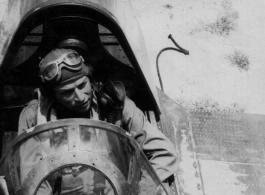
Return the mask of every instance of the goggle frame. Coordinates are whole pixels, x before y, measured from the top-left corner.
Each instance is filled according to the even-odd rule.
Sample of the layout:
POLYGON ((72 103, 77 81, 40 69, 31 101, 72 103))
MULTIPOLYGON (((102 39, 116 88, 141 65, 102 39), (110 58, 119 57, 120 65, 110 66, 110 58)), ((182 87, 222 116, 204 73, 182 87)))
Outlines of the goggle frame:
POLYGON ((52 80, 53 80, 56 76, 58 81, 59 80, 61 76, 61 70, 64 66, 65 67, 72 70, 79 70, 82 68, 82 64, 84 61, 83 57, 76 52, 75 51, 71 51, 66 53, 65 53, 60 56, 60 57, 53 61, 49 62, 46 64, 42 66, 42 61, 44 60, 41 61, 39 66, 40 68, 41 75, 40 76, 43 82, 48 81, 48 82, 52 80), (66 62, 67 59, 70 59, 66 57, 70 54, 76 54, 80 59, 78 63, 72 64, 71 65, 71 61, 66 62), (53 67, 53 71, 55 66, 56 68, 55 75, 50 78, 47 77, 47 73, 45 76, 45 70, 52 65, 53 67))

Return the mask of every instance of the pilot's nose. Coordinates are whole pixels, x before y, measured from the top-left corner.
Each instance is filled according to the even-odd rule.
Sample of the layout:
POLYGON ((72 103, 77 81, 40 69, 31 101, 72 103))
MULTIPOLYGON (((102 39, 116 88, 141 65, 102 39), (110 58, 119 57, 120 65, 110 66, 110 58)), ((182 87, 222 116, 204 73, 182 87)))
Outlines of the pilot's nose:
POLYGON ((84 93, 78 89, 75 89, 75 100, 78 101, 83 101, 84 99, 84 93))

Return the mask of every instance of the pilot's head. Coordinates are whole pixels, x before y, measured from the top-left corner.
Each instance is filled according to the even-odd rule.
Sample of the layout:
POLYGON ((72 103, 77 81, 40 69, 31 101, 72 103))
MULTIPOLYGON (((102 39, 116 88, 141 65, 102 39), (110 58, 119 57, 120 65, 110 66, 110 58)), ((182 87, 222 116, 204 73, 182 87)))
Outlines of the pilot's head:
POLYGON ((61 104, 70 110, 77 113, 83 113, 89 110, 91 105, 92 93, 91 80, 92 76, 90 67, 85 64, 83 58, 76 51, 72 49, 65 49, 54 49, 43 58, 39 65, 40 71, 39 73, 41 78, 45 85, 52 89, 55 97, 61 104))

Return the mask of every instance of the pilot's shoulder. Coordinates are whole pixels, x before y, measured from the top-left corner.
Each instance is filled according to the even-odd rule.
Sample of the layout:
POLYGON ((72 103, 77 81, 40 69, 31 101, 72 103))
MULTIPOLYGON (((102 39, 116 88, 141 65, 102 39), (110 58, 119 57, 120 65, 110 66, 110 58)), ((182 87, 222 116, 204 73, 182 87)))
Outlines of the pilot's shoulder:
POLYGON ((37 99, 34 99, 30 101, 26 104, 24 109, 28 109, 32 107, 37 107, 39 102, 37 99))
POLYGON ((124 119, 135 118, 137 116, 141 116, 141 112, 139 108, 135 105, 134 101, 133 101, 129 98, 126 96, 124 103, 123 113, 123 117, 124 119))
POLYGON ((26 104, 24 108, 21 113, 21 116, 26 115, 28 117, 35 116, 37 110, 38 104, 39 103, 38 100, 34 99, 32 100, 26 104))

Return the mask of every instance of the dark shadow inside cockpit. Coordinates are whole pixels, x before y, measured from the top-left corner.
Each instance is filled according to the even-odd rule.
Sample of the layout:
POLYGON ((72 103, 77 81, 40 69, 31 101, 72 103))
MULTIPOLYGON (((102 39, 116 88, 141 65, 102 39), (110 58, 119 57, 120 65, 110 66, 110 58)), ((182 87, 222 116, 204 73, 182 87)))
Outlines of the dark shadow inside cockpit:
POLYGON ((2 62, 0 72, 0 115, 1 119, 0 126, 1 141, 0 146, 4 150, 7 139, 3 139, 5 134, 11 138, 17 133, 19 115, 24 106, 33 98, 33 93, 34 89, 42 85, 38 72, 41 59, 52 49, 57 47, 66 39, 70 44, 72 40, 77 40, 84 48, 79 51, 86 62, 93 67, 95 80, 103 83, 108 80, 116 81, 119 80, 124 84, 126 91, 126 95, 135 102, 137 106, 144 112, 151 110, 157 111, 156 104, 153 97, 149 87, 129 44, 117 23, 110 16, 108 17, 100 12, 87 7, 62 5, 62 6, 52 6, 42 10, 30 12, 25 16, 18 27, 16 32, 13 37, 2 62))

